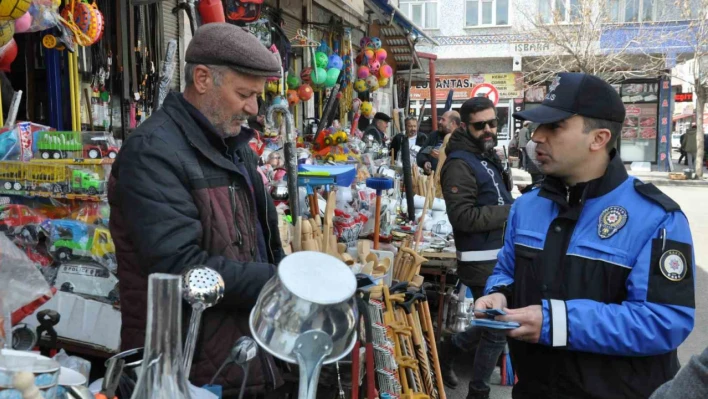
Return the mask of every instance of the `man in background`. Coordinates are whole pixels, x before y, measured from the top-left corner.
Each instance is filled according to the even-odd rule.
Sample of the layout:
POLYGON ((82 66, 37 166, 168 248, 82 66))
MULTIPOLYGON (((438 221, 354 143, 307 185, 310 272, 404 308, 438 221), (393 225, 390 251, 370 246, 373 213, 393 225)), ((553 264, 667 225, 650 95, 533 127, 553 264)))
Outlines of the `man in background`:
POLYGON ((394 136, 389 147, 389 151, 393 153, 394 158, 397 159, 402 145, 407 144, 411 150, 411 156, 414 157, 413 149, 415 146, 422 147, 427 139, 426 135, 418 132, 418 125, 417 118, 413 116, 408 116, 405 121, 405 135, 401 133, 394 136))
POLYGON ((440 148, 445 137, 460 127, 461 123, 460 114, 456 111, 451 110, 444 113, 438 126, 438 130, 431 133, 419 152, 416 159, 418 166, 424 169, 425 174, 429 174, 437 169, 437 166, 440 155, 440 148))
POLYGON ((375 141, 380 145, 385 145, 387 140, 386 133, 388 129, 391 119, 391 117, 386 114, 381 112, 377 112, 374 116, 373 123, 366 128, 363 133, 363 137, 366 138, 367 135, 372 136, 375 141))

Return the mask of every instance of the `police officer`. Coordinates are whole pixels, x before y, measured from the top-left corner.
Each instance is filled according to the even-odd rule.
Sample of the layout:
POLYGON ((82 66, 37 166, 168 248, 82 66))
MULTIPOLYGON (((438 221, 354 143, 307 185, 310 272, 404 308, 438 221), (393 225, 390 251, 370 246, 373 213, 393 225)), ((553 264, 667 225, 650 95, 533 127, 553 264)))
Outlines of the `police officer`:
POLYGON ((546 178, 541 187, 515 200, 505 230, 504 245, 493 273, 486 285, 487 296, 478 299, 475 308, 507 308, 507 315, 495 319, 518 322, 521 326, 508 332, 511 354, 518 381, 513 390, 513 399, 540 398, 646 398, 660 385, 673 377, 679 368, 676 350, 689 334, 694 324, 694 260, 691 235, 686 217, 675 202, 655 187, 628 175, 614 146, 621 132, 625 108, 616 90, 598 77, 579 73, 560 73, 555 77, 541 106, 514 114, 515 118, 541 123, 531 139, 537 143, 536 159, 546 178))
MULTIPOLYGON (((446 150, 447 158, 441 170, 441 185, 449 219, 453 227, 458 261, 457 269, 459 278, 464 285, 470 288, 474 297, 483 296, 485 284, 495 265, 497 254, 503 244, 503 228, 513 201, 500 159, 496 153, 498 119, 493 102, 486 98, 476 97, 466 101, 460 108, 460 115, 464 129, 459 129, 450 137, 446 150)), ((474 356, 474 364, 467 399, 488 399, 490 377, 506 344, 506 338, 503 332, 473 328, 453 336, 441 346, 441 365, 444 382, 453 389, 459 382, 453 370, 453 355, 466 351, 474 356)))

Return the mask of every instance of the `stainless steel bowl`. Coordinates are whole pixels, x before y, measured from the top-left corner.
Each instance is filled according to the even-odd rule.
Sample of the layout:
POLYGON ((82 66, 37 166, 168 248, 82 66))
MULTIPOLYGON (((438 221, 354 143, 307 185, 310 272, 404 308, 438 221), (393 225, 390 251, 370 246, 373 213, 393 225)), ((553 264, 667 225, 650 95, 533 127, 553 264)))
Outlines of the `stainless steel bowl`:
POLYGON ((283 181, 277 181, 272 183, 271 194, 272 198, 276 200, 287 200, 289 196, 288 190, 287 183, 283 181))
POLYGON ((305 251, 295 253, 283 259, 279 265, 277 274, 265 284, 251 313, 249 322, 251 331, 255 339, 261 347, 272 355, 287 362, 297 364, 297 360, 293 352, 297 338, 306 331, 317 330, 327 333, 332 339, 333 349, 325 360, 324 364, 332 363, 344 357, 352 350, 357 337, 356 328, 358 313, 353 295, 356 290, 356 280, 351 270, 341 261, 329 255, 317 252, 305 251))

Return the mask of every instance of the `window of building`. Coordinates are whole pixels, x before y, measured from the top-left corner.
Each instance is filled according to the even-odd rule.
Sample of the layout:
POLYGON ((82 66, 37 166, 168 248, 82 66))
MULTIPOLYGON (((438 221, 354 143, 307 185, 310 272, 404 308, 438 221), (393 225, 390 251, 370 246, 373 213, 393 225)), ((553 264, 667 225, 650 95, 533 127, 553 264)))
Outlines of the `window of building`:
POLYGON ((578 20, 581 15, 581 9, 580 0, 539 0, 539 14, 542 22, 549 24, 552 23, 571 23, 578 20))
POLYGON ((401 11, 417 25, 424 29, 438 29, 438 0, 401 0, 399 6, 401 11))
POLYGON ((465 5, 465 23, 466 27, 489 26, 494 26, 509 25, 509 0, 466 0, 465 5))
POLYGON ((609 14, 609 19, 613 22, 623 23, 638 22, 650 22, 656 20, 656 0, 609 0, 608 8, 609 14))

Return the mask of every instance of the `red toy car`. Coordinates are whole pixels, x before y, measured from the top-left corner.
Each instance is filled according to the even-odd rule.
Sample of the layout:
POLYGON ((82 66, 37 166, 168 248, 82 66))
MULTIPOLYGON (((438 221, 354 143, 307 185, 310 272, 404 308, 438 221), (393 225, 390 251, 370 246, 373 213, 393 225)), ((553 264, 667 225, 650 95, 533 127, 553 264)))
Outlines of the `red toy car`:
POLYGON ((9 204, 5 205, 0 205, 0 231, 8 230, 9 228, 26 225, 27 224, 38 224, 47 218, 41 215, 40 215, 30 208, 24 205, 14 204, 9 204))

